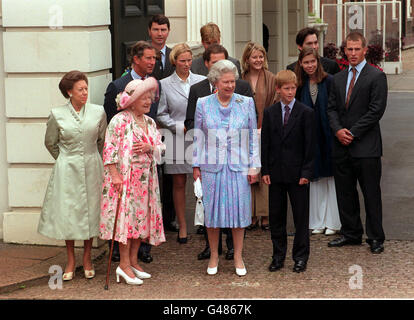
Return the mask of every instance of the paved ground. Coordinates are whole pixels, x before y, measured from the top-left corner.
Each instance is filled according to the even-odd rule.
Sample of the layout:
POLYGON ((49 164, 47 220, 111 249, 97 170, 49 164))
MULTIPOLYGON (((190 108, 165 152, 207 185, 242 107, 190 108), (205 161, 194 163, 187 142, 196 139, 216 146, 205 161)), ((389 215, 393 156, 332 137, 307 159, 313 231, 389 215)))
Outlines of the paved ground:
MULTIPOLYGON (((62 289, 53 290, 49 288, 49 268, 56 265, 64 268, 66 257, 65 248, 17 245, 0 243, 0 299, 173 299, 262 298, 414 298, 414 217, 412 213, 414 206, 414 185, 411 180, 414 175, 414 146, 412 128, 414 121, 414 49, 402 52, 405 58, 403 75, 388 77, 390 89, 388 108, 381 122, 384 144, 382 189, 384 212, 384 226, 387 238, 384 254, 375 256, 370 253, 367 245, 337 249, 327 247, 328 236, 311 236, 311 255, 306 273, 296 274, 291 271, 293 265, 289 253, 285 268, 281 272, 269 273, 266 268, 270 262, 271 248, 269 234, 260 230, 247 233, 244 254, 248 275, 242 279, 235 275, 232 262, 221 258, 218 276, 210 277, 204 273, 208 262, 196 260, 196 254, 204 248, 203 237, 193 233, 187 245, 179 245, 175 240, 176 234, 167 233, 167 243, 153 249, 154 262, 143 267, 154 276, 140 287, 134 287, 114 283, 116 263, 112 265, 109 291, 103 291, 106 271, 106 245, 93 250, 97 277, 92 280, 83 279, 80 266, 74 280, 64 284, 62 289), (350 289, 350 282, 358 287, 359 282, 354 279, 362 279, 362 288, 350 289), (362 272, 362 278, 348 269, 353 266, 362 272)), ((188 205, 188 226, 192 224, 193 206, 188 205)), ((82 249, 76 249, 76 254, 81 262, 82 249)), ((189 183, 187 192, 191 200, 192 187, 189 183)), ((293 231, 291 218, 288 223, 289 231, 293 231)), ((293 238, 289 236, 289 248, 291 248, 293 238)))
MULTIPOLYGON (((79 271, 73 281, 63 283, 63 289, 51 290, 48 285, 49 279, 44 279, 35 286, 0 295, 0 299, 214 299, 229 298, 233 299, 254 298, 414 298, 414 266, 413 259, 414 241, 387 241, 385 244, 386 252, 380 255, 372 255, 367 244, 358 247, 328 248, 327 241, 333 238, 320 235, 311 237, 311 255, 306 272, 301 274, 292 273, 293 262, 288 258, 284 269, 279 272, 271 273, 267 271, 271 253, 271 245, 268 232, 260 231, 248 232, 245 242, 245 263, 249 272, 246 277, 240 278, 234 274, 233 263, 222 258, 219 265, 219 273, 215 276, 208 276, 206 272, 207 262, 196 260, 196 253, 204 247, 200 236, 195 235, 187 245, 180 245, 174 241, 175 234, 168 235, 172 240, 153 250, 154 262, 143 267, 154 276, 149 280, 145 280, 143 285, 139 287, 128 286, 124 283, 116 284, 114 274, 116 265, 113 264, 109 290, 105 292, 106 259, 95 262, 97 277, 92 280, 85 280, 79 271), (362 271, 359 284, 354 270, 349 270, 354 265, 362 271), (354 289, 350 289, 350 282, 354 285, 354 289)), ((292 237, 289 237, 289 250, 292 245, 292 237)))

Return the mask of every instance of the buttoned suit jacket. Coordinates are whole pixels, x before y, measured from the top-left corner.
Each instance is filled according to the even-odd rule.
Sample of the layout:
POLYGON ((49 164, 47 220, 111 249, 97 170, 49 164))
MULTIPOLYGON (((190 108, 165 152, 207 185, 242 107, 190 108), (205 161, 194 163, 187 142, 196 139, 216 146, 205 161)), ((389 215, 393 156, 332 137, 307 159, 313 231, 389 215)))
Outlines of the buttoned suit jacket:
POLYGON ((281 103, 279 102, 265 109, 263 119, 261 135, 261 151, 262 175, 270 175, 271 183, 299 183, 300 178, 312 179, 314 166, 315 148, 316 138, 314 110, 296 100, 291 112, 287 125, 283 127, 281 103))
MULTIPOLYGON (((172 142, 166 141, 167 145, 166 157, 171 156, 171 149, 176 150, 175 146, 177 137, 177 128, 183 129, 188 100, 188 96, 183 90, 174 72, 172 75, 160 81, 163 87, 158 108, 157 121, 161 127, 168 129, 172 134, 172 142)), ((191 85, 195 84, 205 79, 205 76, 195 74, 190 72, 189 79, 190 86, 191 85)), ((176 159, 177 154, 174 158, 176 159)))
POLYGON ((333 158, 339 158, 344 157, 348 152, 352 157, 359 158, 373 158, 382 156, 382 142, 380 126, 379 122, 385 111, 387 103, 387 96, 388 92, 387 79, 385 73, 367 63, 362 70, 356 82, 349 100, 348 108, 345 107, 346 97, 346 88, 348 76, 348 69, 342 71, 334 76, 330 92, 327 111, 330 124, 334 135, 339 130, 343 128, 349 129, 353 135, 354 139, 349 146, 342 145, 336 137, 334 138, 333 149, 333 158))
MULTIPOLYGON (((198 83, 191 86, 188 101, 186 113, 185 126, 186 130, 190 130, 194 128, 194 116, 196 108, 197 101, 199 98, 207 96, 211 94, 210 80, 206 79, 198 83)), ((238 79, 236 82, 235 93, 249 97, 253 97, 253 93, 250 86, 248 82, 244 80, 238 79)))

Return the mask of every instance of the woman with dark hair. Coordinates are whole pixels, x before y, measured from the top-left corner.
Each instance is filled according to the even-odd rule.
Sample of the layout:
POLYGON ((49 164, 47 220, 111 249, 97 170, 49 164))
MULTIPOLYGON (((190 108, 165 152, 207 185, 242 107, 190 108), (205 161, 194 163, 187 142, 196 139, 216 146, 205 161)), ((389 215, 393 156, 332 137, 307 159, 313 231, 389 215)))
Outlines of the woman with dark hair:
POLYGON ((85 278, 93 278, 95 274, 91 259, 91 250, 93 238, 99 235, 100 205, 103 170, 102 155, 106 126, 106 115, 102 106, 92 104, 87 102, 88 96, 88 80, 85 74, 79 71, 71 71, 64 75, 59 84, 59 88, 64 97, 68 99, 67 104, 52 109, 47 124, 45 143, 47 149, 56 161, 48 185, 43 205, 38 228, 39 233, 48 237, 66 241, 68 260, 62 280, 72 280, 76 266, 74 251, 74 240, 84 240, 84 248, 83 263, 85 278))
POLYGON ((330 85, 332 80, 332 76, 326 73, 321 65, 320 58, 316 50, 311 48, 305 48, 301 51, 295 71, 298 81, 298 87, 296 98, 301 102, 315 110, 317 140, 315 154, 315 160, 314 177, 310 184, 310 209, 309 228, 313 230, 311 234, 320 234, 325 232, 325 235, 334 235, 341 227, 337 202, 335 186, 332 169, 332 160, 331 156, 332 144, 332 133, 329 124, 327 114, 327 109, 330 85))

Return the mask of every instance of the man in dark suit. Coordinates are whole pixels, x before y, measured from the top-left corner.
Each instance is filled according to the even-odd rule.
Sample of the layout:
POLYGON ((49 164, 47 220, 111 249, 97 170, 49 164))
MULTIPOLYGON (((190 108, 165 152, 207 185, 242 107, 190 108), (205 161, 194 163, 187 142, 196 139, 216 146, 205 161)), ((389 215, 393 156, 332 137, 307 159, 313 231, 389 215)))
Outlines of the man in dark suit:
MULTIPOLYGON (((221 36, 220 30, 217 24, 210 22, 200 28, 201 42, 206 51, 208 47, 213 44, 220 44, 221 36)), ((202 75, 207 76, 209 70, 206 66, 203 57, 199 57, 193 60, 191 68, 191 72, 202 75)), ((236 59, 228 56, 227 59, 233 62, 236 66, 240 77, 241 73, 240 62, 236 59)))
MULTIPOLYGON (((105 94, 104 105, 108 123, 117 112, 118 114, 116 100, 117 95, 124 90, 127 84, 134 79, 146 79, 153 71, 156 59, 155 50, 147 41, 138 41, 131 49, 131 70, 123 76, 111 82, 108 86, 105 94)), ((150 263, 153 259, 150 253, 151 248, 150 244, 142 243, 139 252, 139 259, 144 262, 150 263)), ((158 109, 158 100, 151 105, 150 113, 146 114, 155 120, 158 109)), ((116 262, 120 260, 118 242, 115 242, 112 260, 116 262)), ((158 80, 159 90, 161 92, 161 85, 158 80)), ((109 245, 112 243, 109 240, 109 245)))
POLYGON ((168 18, 163 15, 159 14, 154 16, 153 16, 149 23, 148 28, 148 33, 151 40, 149 41, 156 51, 156 57, 157 57, 155 66, 151 75, 158 80, 160 80, 169 76, 174 72, 175 66, 171 64, 169 57, 172 49, 166 46, 166 42, 169 35, 170 29, 170 23, 168 18))
MULTIPOLYGON (((318 52, 319 48, 318 35, 318 31, 314 28, 306 27, 298 32, 296 39, 296 43, 300 52, 304 48, 310 47, 314 49, 318 52)), ((339 66, 335 61, 321 56, 320 60, 323 67, 326 72, 333 75, 341 71, 340 70, 339 66)), ((297 61, 285 67, 289 70, 294 71, 296 66, 297 61)))
POLYGON ((272 261, 269 267, 269 271, 273 272, 283 268, 287 249, 287 234, 286 230, 287 212, 287 193, 291 202, 294 221, 296 230, 292 253, 292 257, 295 262, 293 272, 301 272, 306 270, 310 250, 309 233, 309 182, 312 178, 314 163, 315 137, 315 119, 313 110, 295 99, 297 84, 296 76, 291 70, 283 70, 276 75, 276 89, 280 97, 280 102, 265 109, 262 126, 261 142, 262 179, 265 184, 269 185, 269 217, 271 236, 273 247, 273 254, 272 261))
MULTIPOLYGON (((194 128, 194 117, 198 98, 204 97, 214 93, 215 89, 208 79, 204 80, 191 86, 190 89, 186 113, 185 130, 188 131, 194 128)), ((228 52, 224 47, 218 44, 212 44, 207 48, 203 54, 203 59, 207 70, 210 70, 211 66, 218 61, 223 60, 228 58, 228 52)), ((243 80, 238 79, 236 82, 235 93, 237 93, 246 96, 253 97, 253 93, 248 82, 243 80)), ((228 250, 226 254, 226 259, 229 260, 233 259, 234 253, 231 229, 223 229, 227 236, 226 239, 226 243, 228 250)), ((209 259, 210 257, 210 249, 208 239, 207 232, 204 232, 206 243, 206 247, 198 256, 198 260, 209 259)), ((222 238, 220 234, 219 241, 219 252, 221 255, 222 249, 222 238)))
POLYGON ((367 50, 366 40, 362 34, 354 32, 347 35, 345 52, 350 64, 349 68, 334 76, 331 88, 327 110, 330 125, 335 135, 333 149, 334 175, 341 225, 341 237, 330 242, 327 246, 338 247, 346 245, 358 245, 362 243, 363 228, 360 217, 360 210, 357 186, 358 180, 364 198, 366 215, 366 226, 367 242, 370 246, 371 252, 375 254, 383 252, 384 248, 383 244, 385 237, 382 225, 382 205, 380 183, 381 171, 382 142, 379 122, 385 111, 387 100, 387 79, 384 73, 366 62, 365 57, 367 50))
MULTIPOLYGON (((155 49, 157 54, 156 62, 151 76, 155 77, 158 81, 172 75, 175 70, 175 66, 171 64, 169 57, 171 52, 171 48, 167 47, 166 43, 170 30, 170 23, 168 18, 163 15, 160 14, 153 16, 148 25, 148 33, 150 38, 150 42, 155 49)), ((158 172, 161 195, 163 221, 165 230, 176 232, 178 232, 178 227, 175 221, 175 210, 173 200, 172 179, 171 175, 164 174, 164 165, 158 165, 158 172)))
MULTIPOLYGON (((108 86, 105 94, 104 107, 107 117, 107 122, 109 123, 113 116, 118 113, 116 102, 116 96, 125 89, 126 85, 131 81, 135 79, 145 79, 152 73, 155 63, 155 50, 148 42, 142 41, 138 41, 131 49, 131 58, 130 62, 132 67, 130 71, 121 77, 111 82, 108 86)), ((158 106, 158 102, 154 102, 151 107, 150 111, 147 115, 154 119, 156 117, 158 106)))

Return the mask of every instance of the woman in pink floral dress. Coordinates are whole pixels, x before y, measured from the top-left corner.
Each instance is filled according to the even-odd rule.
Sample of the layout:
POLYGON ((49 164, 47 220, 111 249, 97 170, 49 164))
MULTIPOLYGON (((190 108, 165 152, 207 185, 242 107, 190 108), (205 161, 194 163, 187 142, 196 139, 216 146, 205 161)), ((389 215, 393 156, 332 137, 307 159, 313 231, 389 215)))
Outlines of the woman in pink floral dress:
POLYGON ((142 280, 152 277, 138 265, 137 256, 141 241, 146 241, 152 245, 158 245, 165 241, 156 164, 161 161, 161 154, 165 149, 155 123, 151 118, 145 115, 150 109, 153 97, 158 88, 158 83, 153 77, 145 80, 132 80, 117 98, 118 109, 124 109, 113 117, 107 128, 105 143, 103 151, 104 169, 104 175, 100 229, 101 238, 105 240, 112 239, 115 218, 119 192, 121 192, 119 215, 114 239, 119 242, 120 258, 120 265, 116 268, 117 283, 121 277, 129 284, 143 284, 142 280))

